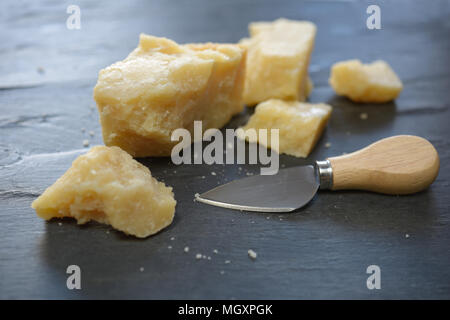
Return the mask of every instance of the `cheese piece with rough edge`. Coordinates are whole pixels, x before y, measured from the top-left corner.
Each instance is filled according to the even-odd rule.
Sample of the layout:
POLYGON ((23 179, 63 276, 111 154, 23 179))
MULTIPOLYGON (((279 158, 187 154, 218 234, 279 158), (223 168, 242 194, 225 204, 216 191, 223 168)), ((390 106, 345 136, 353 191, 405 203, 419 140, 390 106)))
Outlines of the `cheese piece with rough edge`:
MULTIPOLYGON (((267 140, 266 147, 271 147, 270 129, 279 129, 279 146, 274 148, 277 152, 304 158, 308 156, 321 136, 326 126, 332 111, 332 107, 324 103, 316 104, 306 103, 295 101, 287 101, 275 99, 271 99, 257 105, 254 113, 250 118, 247 124, 242 128, 244 131, 248 129, 267 129, 268 136, 267 140)), ((250 142, 261 142, 261 140, 257 141, 252 141, 251 135, 244 135, 243 131, 238 130, 237 134, 239 138, 248 140, 250 142)))
POLYGON ((308 80, 308 67, 316 33, 316 27, 313 23, 306 21, 296 21, 284 19, 279 19, 272 22, 254 22, 249 25, 250 38, 245 38, 239 43, 248 50, 245 84, 244 89, 244 103, 251 106, 272 98, 304 101, 312 88, 308 80))
POLYGON ((104 141, 107 146, 118 146, 135 157, 156 156, 170 156, 172 147, 179 142, 170 140, 173 129, 184 128, 193 133, 194 120, 201 120, 204 130, 211 128, 221 128, 236 114, 242 111, 244 107, 242 99, 245 73, 245 60, 246 50, 239 45, 231 44, 199 44, 179 45, 171 40, 142 34, 138 46, 127 58, 100 71, 94 94, 100 116, 104 141))
POLYGON ((358 60, 349 60, 336 63, 332 67, 329 82, 338 95, 342 95, 347 97, 356 102, 371 103, 382 103, 390 101, 394 99, 399 95, 403 88, 402 82, 399 78, 387 63, 381 60, 377 60, 369 64, 363 64, 358 60))
POLYGON ((149 169, 135 160, 127 153, 118 147, 97 146, 92 148, 89 152, 78 157, 72 164, 71 168, 31 204, 36 211, 38 216, 46 220, 54 218, 74 217, 81 225, 91 220, 110 225, 121 232, 141 238, 149 236, 170 225, 174 216, 176 202, 171 188, 153 178, 149 169))

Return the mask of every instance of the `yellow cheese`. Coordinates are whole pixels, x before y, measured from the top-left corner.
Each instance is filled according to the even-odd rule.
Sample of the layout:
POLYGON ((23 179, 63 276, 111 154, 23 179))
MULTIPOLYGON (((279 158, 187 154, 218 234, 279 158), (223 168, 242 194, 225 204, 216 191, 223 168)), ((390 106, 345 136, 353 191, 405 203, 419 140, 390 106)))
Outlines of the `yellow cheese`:
POLYGON ((248 50, 244 94, 244 102, 250 106, 271 98, 299 100, 303 102, 307 98, 309 85, 307 78, 307 72, 311 53, 313 49, 316 31, 316 27, 313 23, 305 21, 295 21, 284 19, 279 19, 272 22, 256 22, 249 25, 250 38, 242 39, 240 44, 248 50))
POLYGON ((72 167, 31 204, 40 218, 47 220, 54 218, 74 217, 81 225, 91 220, 110 225, 115 228, 128 234, 143 238, 155 233, 171 224, 174 215, 176 202, 171 187, 167 187, 161 182, 152 177, 149 169, 132 158, 129 154, 117 147, 98 146, 93 148, 86 154, 80 156, 72 163, 72 167))
POLYGON ((381 103, 390 101, 394 99, 399 95, 403 88, 402 82, 392 69, 386 62, 379 60, 369 64, 363 64, 358 60, 347 60, 349 61, 338 62, 332 66, 329 82, 337 94, 345 96, 356 102, 377 103, 381 103))
POLYGON ((178 128, 185 128, 193 132, 194 120, 203 120, 203 130, 210 128, 220 128, 228 122, 233 115, 243 110, 242 96, 245 72, 245 49, 238 45, 226 44, 201 44, 179 45, 168 39, 141 34, 139 45, 125 60, 116 63, 100 71, 98 81, 94 91, 94 96, 99 110, 104 142, 109 146, 119 146, 135 157, 154 156, 169 156, 172 148, 177 142, 172 142, 170 138, 172 131, 178 128))
MULTIPOLYGON (((316 104, 304 103, 296 101, 285 101, 276 99, 272 99, 257 105, 254 113, 250 118, 247 124, 243 127, 244 131, 248 129, 267 129, 269 134, 267 140, 266 147, 275 147, 271 145, 270 129, 279 129, 279 146, 274 151, 298 157, 307 157, 320 137, 326 126, 332 110, 331 106, 324 104, 316 104)), ((245 138, 251 142, 257 142, 251 140, 251 135, 243 136, 243 131, 238 131, 238 135, 241 139, 245 138)), ((261 140, 257 134, 260 144, 261 140)))

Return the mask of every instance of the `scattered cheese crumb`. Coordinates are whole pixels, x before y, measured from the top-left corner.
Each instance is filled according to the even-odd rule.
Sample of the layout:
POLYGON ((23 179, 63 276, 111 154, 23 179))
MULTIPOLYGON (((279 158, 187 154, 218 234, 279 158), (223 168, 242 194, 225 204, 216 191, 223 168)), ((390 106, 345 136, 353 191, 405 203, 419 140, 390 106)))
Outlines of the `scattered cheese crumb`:
POLYGON ((175 237, 171 237, 170 239, 171 241, 175 240, 175 237))
POLYGON ((257 257, 257 253, 254 251, 250 249, 249 251, 248 249, 248 254, 251 259, 256 259, 257 257))
POLYGON ((209 256, 206 258, 209 260, 211 260, 211 257, 209 256))
POLYGON ((185 253, 189 252, 189 248, 187 245, 184 249, 184 252, 187 252, 185 253))
POLYGON ((198 254, 197 253, 195 257, 197 258, 195 259, 201 259, 202 257, 203 256, 199 253, 198 254))
POLYGON ((218 254, 218 250, 216 249, 215 249, 212 251, 216 254, 218 254))
POLYGON ((140 267, 139 271, 140 269, 140 272, 142 272, 144 271, 144 267, 140 267))
POLYGON ((222 275, 225 273, 222 269, 220 272, 221 276, 222 275))
POLYGON ((207 258, 206 255, 202 255, 202 258, 205 259, 207 258))
POLYGON ((409 234, 405 234, 405 238, 409 238, 409 234))
POLYGON ((60 222, 57 223, 59 224, 57 225, 62 226, 62 223, 60 222))
POLYGON ((94 131, 90 131, 89 134, 90 136, 94 136, 94 131))
POLYGON ((325 145, 326 149, 327 148, 331 147, 331 143, 329 142, 328 141, 325 145))
POLYGON ((172 245, 171 247, 169 244, 168 249, 172 249, 172 245))
POLYGON ((361 113, 360 115, 360 119, 364 120, 368 119, 368 114, 366 113, 361 113))
POLYGON ((88 147, 90 143, 89 140, 85 139, 84 141, 83 139, 83 145, 84 147, 88 147))
POLYGON ((225 264, 228 264, 232 262, 229 260, 225 260, 225 264))
POLYGON ((211 172, 211 175, 216 176, 216 173, 215 172, 211 172))

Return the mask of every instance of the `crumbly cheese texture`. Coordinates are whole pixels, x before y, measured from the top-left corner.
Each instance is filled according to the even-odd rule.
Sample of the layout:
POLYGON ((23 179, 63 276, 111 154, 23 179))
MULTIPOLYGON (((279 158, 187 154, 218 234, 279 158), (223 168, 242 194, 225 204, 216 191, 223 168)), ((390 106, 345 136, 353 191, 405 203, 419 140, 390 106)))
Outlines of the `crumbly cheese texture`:
POLYGON ((257 135, 258 142, 262 143, 267 147, 273 148, 276 152, 304 158, 308 156, 321 136, 326 126, 332 111, 332 107, 326 104, 316 104, 304 103, 296 101, 285 101, 276 99, 272 99, 257 105, 254 113, 250 118, 247 124, 242 128, 244 132, 239 130, 237 133, 239 138, 248 140, 250 142, 257 142, 252 140, 252 136, 243 134, 248 129, 267 129, 268 135, 267 141, 261 141, 260 135, 257 135), (270 129, 279 129, 279 144, 278 148, 271 145, 270 129))
POLYGON ((345 96, 356 102, 371 103, 381 103, 390 101, 394 99, 399 95, 403 88, 402 82, 392 69, 386 62, 379 60, 369 64, 363 64, 358 60, 349 60, 336 63, 332 67, 329 82, 337 94, 345 96))
POLYGON ((171 141, 171 134, 175 129, 184 128, 193 133, 194 120, 201 120, 204 130, 211 128, 220 128, 228 122, 232 116, 242 111, 244 107, 242 99, 245 73, 245 60, 246 50, 239 45, 229 44, 196 44, 180 45, 168 39, 141 34, 139 45, 125 60, 116 63, 100 71, 97 84, 94 90, 94 97, 100 114, 104 143, 109 146, 118 146, 135 157, 156 156, 169 156, 172 148, 179 141, 171 141))
POLYGON ((31 204, 36 211, 38 216, 46 220, 54 218, 72 217, 76 219, 80 225, 91 220, 110 225, 116 229, 137 237, 143 238, 155 233, 171 224, 174 216, 176 202, 171 188, 153 178, 149 169, 132 158, 129 154, 117 147, 98 146, 93 148, 87 153, 78 157, 72 164, 70 169, 31 204))
POLYGON ((296 21, 284 19, 279 19, 272 22, 254 22, 249 25, 250 38, 241 39, 240 44, 248 50, 244 92, 244 101, 247 105, 251 106, 272 98, 304 101, 312 88, 312 84, 308 79, 308 67, 316 33, 316 27, 313 23, 306 21, 296 21))

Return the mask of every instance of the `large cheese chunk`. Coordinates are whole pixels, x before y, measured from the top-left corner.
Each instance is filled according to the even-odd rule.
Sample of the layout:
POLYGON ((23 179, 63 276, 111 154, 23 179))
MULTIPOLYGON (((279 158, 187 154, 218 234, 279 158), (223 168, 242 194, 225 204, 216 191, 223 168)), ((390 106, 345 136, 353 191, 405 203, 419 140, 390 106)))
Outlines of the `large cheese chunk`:
MULTIPOLYGON (((332 110, 331 106, 322 103, 318 104, 303 103, 296 101, 285 101, 276 99, 272 99, 257 105, 254 113, 250 118, 247 124, 243 127, 243 131, 238 130, 237 134, 241 139, 245 139, 251 142, 255 142, 250 134, 243 135, 247 129, 267 129, 268 135, 267 141, 263 144, 274 149, 278 152, 299 157, 307 157, 322 134, 326 126, 332 110), (278 148, 271 145, 270 129, 279 129, 279 144, 278 148)), ((261 143, 261 135, 257 134, 258 143, 261 143)))
POLYGON ((155 233, 171 224, 174 215, 176 202, 171 187, 167 187, 161 182, 152 177, 149 169, 132 158, 129 154, 117 147, 98 146, 93 148, 86 154, 80 156, 72 163, 72 167, 31 204, 40 218, 48 220, 53 218, 74 217, 80 225, 92 220, 109 225, 128 234, 143 238, 155 233))
POLYGON ((250 38, 242 39, 240 44, 248 50, 244 94, 244 102, 250 106, 272 98, 297 100, 304 101, 309 93, 312 84, 308 81, 308 67, 316 33, 316 27, 313 23, 305 21, 295 21, 284 19, 279 19, 272 22, 256 22, 249 25, 250 38))
POLYGON ((403 86, 400 79, 386 62, 379 60, 369 64, 363 64, 358 60, 347 60, 349 61, 338 62, 332 66, 329 82, 337 94, 345 96, 356 102, 375 103, 381 103, 390 101, 396 98, 402 90, 403 86))
POLYGON ((242 111, 244 106, 242 100, 245 71, 245 49, 238 45, 226 44, 201 44, 179 45, 170 40, 141 34, 139 45, 125 60, 116 63, 100 71, 98 81, 94 91, 94 96, 99 110, 104 142, 109 146, 119 146, 135 157, 154 156, 169 156, 172 148, 177 142, 172 142, 170 138, 174 129, 183 128, 193 132, 194 120, 202 120, 203 129, 222 127, 236 114, 242 111))

